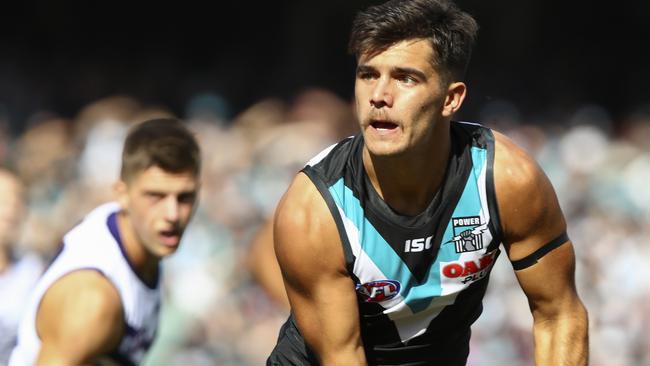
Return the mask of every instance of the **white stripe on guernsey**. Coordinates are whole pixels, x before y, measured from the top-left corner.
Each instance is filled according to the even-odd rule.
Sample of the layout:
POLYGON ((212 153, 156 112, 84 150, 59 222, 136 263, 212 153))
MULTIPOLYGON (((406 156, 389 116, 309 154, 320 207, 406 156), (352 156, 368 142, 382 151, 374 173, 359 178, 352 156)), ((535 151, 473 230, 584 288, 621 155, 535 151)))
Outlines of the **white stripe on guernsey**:
POLYGON ((457 123, 469 125, 479 126, 483 127, 483 125, 479 123, 473 122, 461 121, 457 121, 457 123))
MULTIPOLYGON (((376 265, 370 258, 365 251, 362 250, 359 239, 359 230, 350 219, 346 216, 341 208, 337 206, 343 222, 351 249, 356 258, 354 264, 353 272, 358 278, 361 284, 373 281, 389 279, 376 265)), ((389 308, 399 304, 403 299, 400 293, 393 298, 379 303, 385 308, 389 308)))
MULTIPOLYGON (((323 150, 307 162, 306 166, 313 166, 317 164, 322 160, 330 153, 332 149, 342 142, 341 140, 340 142, 332 144, 323 150)), ((355 136, 351 136, 347 138, 346 139, 354 138, 353 137, 355 136)))

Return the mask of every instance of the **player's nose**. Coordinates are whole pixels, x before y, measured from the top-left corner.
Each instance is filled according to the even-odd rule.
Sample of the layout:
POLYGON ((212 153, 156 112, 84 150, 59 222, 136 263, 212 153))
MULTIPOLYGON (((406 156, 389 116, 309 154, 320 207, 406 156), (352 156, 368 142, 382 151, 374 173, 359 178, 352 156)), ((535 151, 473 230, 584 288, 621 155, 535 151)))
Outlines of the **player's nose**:
POLYGON ((179 209, 180 209, 178 201, 174 196, 170 195, 166 199, 164 207, 164 217, 166 221, 173 222, 177 222, 180 216, 179 209))
POLYGON ((393 99, 393 94, 392 85, 389 78, 379 78, 373 87, 370 99, 370 103, 373 107, 377 108, 388 107, 392 107, 394 98, 393 99))

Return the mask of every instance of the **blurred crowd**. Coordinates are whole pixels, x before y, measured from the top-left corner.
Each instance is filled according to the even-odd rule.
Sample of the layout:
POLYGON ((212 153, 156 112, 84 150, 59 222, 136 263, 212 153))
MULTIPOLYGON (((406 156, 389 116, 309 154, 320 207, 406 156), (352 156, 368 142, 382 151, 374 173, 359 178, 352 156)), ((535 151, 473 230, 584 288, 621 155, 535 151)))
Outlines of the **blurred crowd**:
MULTIPOLYGON (((528 124, 519 120, 515 107, 506 102, 495 102, 485 107, 484 122, 505 133, 530 152, 537 160, 553 183, 568 224, 568 233, 574 244, 577 259, 576 280, 578 291, 589 312, 591 365, 650 365, 650 271, 647 264, 650 259, 650 187, 650 106, 639 106, 621 120, 613 120, 603 108, 590 104, 578 108, 565 120, 528 124)), ((520 290, 508 261, 502 259, 497 262, 484 303, 484 313, 473 328, 471 365, 530 365, 533 351, 530 330, 532 319, 526 299, 520 290)))
MULTIPOLYGON (((235 116, 229 117, 227 102, 217 95, 196 95, 181 117, 198 136, 204 153, 203 181, 199 207, 177 253, 164 261, 164 300, 158 337, 146 365, 261 365, 276 342, 277 332, 289 313, 284 305, 268 296, 250 272, 251 243, 297 171, 316 153, 336 141, 357 131, 351 104, 324 90, 314 89, 303 92, 289 102, 275 99, 262 100, 235 116)), ((518 115, 516 107, 505 101, 490 101, 475 120, 502 131, 528 150, 539 162, 555 186, 568 223, 577 258, 577 287, 590 315, 591 365, 650 365, 650 246, 645 245, 650 231, 650 109, 638 108, 620 121, 614 121, 603 108, 589 104, 574 111, 566 120, 526 122, 518 115)), ((26 123, 26 128, 19 136, 10 135, 6 123, 0 122, 0 164, 17 177, 12 189, 5 188, 0 174, 0 250, 11 255, 6 266, 0 257, 0 366, 4 362, 26 293, 7 286, 7 275, 22 258, 28 263, 19 274, 21 288, 28 288, 55 252, 63 234, 97 204, 113 199, 111 186, 118 176, 122 143, 129 125, 151 118, 173 116, 165 107, 144 105, 126 95, 101 99, 83 108, 72 121, 46 112, 35 113, 26 123)), ((497 262, 484 303, 484 314, 473 328, 469 365, 532 365, 532 316, 505 256, 497 262)))

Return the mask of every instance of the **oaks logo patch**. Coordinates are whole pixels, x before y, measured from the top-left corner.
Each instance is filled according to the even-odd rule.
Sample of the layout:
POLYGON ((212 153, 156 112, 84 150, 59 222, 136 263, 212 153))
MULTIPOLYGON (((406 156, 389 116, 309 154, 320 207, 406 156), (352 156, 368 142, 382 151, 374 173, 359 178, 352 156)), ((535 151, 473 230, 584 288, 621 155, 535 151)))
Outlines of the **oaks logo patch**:
POLYGON ((497 253, 497 249, 474 260, 447 262, 443 262, 442 265, 441 272, 443 276, 443 280, 446 279, 456 280, 463 284, 471 283, 485 278, 488 274, 495 261, 497 253))
POLYGON ((480 250, 484 248, 483 238, 483 234, 487 229, 487 224, 481 222, 480 216, 471 216, 467 217, 452 217, 453 233, 452 243, 454 241, 456 253, 470 252, 480 250))

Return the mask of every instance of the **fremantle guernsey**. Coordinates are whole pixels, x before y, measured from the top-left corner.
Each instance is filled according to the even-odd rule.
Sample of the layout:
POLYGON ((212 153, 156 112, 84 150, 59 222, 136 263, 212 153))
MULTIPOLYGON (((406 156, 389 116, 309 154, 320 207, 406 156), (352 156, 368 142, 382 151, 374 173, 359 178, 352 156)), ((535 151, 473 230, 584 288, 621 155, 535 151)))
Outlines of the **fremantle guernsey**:
MULTIPOLYGON (((356 285, 362 340, 369 365, 465 365, 469 350, 470 327, 482 311, 482 303, 491 270, 498 255, 501 235, 493 183, 494 137, 490 130, 477 124, 451 122, 451 153, 443 183, 431 203, 422 213, 412 217, 399 215, 382 200, 367 177, 362 161, 363 139, 361 135, 347 139, 326 149, 310 161, 303 170, 323 196, 337 225, 349 273, 356 285)), ((266 365, 314 365, 318 362, 297 329, 295 319, 291 315, 281 330, 277 344, 266 365)))
POLYGON ((153 341, 157 329, 160 304, 159 280, 154 287, 147 286, 137 275, 126 258, 118 230, 116 220, 119 207, 113 202, 98 207, 89 213, 84 220, 64 236, 62 249, 37 284, 19 329, 18 343, 11 356, 9 366, 25 366, 35 364, 41 345, 36 329, 35 318, 42 298, 46 291, 55 281, 76 270, 95 270, 101 272, 115 286, 121 298, 124 313, 125 325, 124 335, 117 349, 102 361, 124 365, 135 365, 140 364, 145 353, 153 341))

